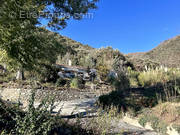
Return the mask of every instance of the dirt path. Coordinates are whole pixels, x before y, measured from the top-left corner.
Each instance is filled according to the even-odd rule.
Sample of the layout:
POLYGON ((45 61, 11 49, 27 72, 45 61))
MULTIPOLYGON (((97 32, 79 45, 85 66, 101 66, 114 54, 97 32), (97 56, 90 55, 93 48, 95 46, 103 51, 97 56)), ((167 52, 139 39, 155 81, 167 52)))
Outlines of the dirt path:
MULTIPOLYGON (((93 97, 94 96, 92 93, 92 96, 88 96, 89 93, 87 93, 80 97, 83 97, 81 98, 80 99, 78 95, 77 98, 67 101, 56 100, 55 104, 56 106, 57 107, 53 110, 55 114, 56 113, 60 110, 60 115, 67 118, 73 118, 80 115, 81 117, 85 117, 88 115, 96 115, 96 111, 97 109, 94 105, 98 98, 97 96, 93 97)), ((157 133, 147 130, 146 129, 134 126, 129 123, 127 123, 122 120, 119 120, 115 122, 112 122, 111 127, 112 127, 112 131, 109 132, 115 134, 124 132, 124 135, 157 135, 157 133)), ((0 90, 0 97, 5 100, 14 101, 18 101, 19 95, 20 92, 22 100, 21 101, 24 107, 28 106, 27 105, 27 102, 24 101, 25 97, 27 100, 27 95, 31 94, 30 93, 29 91, 24 91, 12 89, 8 89, 4 90, 0 90)), ((35 107, 37 107, 40 103, 41 102, 37 101, 35 103, 35 107)), ((81 94, 76 92, 76 95, 81 94)))
MULTIPOLYGON (((57 102, 54 104, 57 105, 53 112, 57 113, 61 108, 61 112, 60 114, 66 118, 74 118, 79 116, 85 118, 83 117, 90 116, 95 116, 96 114, 96 108, 94 105, 98 98, 92 98, 88 99, 88 98, 86 99, 81 99, 69 101, 65 101, 57 102)), ((115 134, 122 133, 123 131, 124 135, 158 135, 157 133, 153 131, 147 130, 145 128, 137 127, 139 126, 134 126, 129 123, 126 123, 126 122, 122 120, 117 120, 119 121, 112 121, 111 124, 111 129, 110 134, 115 134)), ((35 106, 38 106, 39 103, 36 103, 35 106)), ((88 120, 87 118, 86 120, 88 120)))

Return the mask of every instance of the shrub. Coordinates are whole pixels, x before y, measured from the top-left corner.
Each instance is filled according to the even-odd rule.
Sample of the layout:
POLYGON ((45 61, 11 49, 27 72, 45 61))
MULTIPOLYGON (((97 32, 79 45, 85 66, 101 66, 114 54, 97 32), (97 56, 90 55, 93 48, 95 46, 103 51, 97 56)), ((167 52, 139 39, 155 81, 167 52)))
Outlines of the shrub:
POLYGON ((145 117, 141 117, 139 120, 139 124, 144 127, 145 127, 148 121, 149 120, 145 117))
POLYGON ((5 130, 3 131, 8 133, 7 134, 9 133, 11 129, 15 128, 16 120, 15 122, 14 117, 16 117, 16 114, 20 115, 20 116, 24 114, 18 109, 16 108, 18 107, 12 106, 11 105, 4 102, 5 101, 0 100, 0 131, 1 131, 5 130))
POLYGON ((56 86, 58 87, 62 87, 66 85, 67 84, 67 80, 63 79, 64 78, 59 78, 56 82, 56 86))
POLYGON ((79 78, 75 78, 71 80, 70 87, 73 88, 80 88, 81 89, 85 87, 85 82, 81 77, 79 78))
POLYGON ((44 99, 41 103, 37 108, 34 107, 35 97, 35 91, 33 91, 29 100, 28 110, 27 111, 23 117, 20 115, 16 113, 16 117, 15 118, 16 124, 15 129, 12 130, 13 133, 18 134, 28 134, 35 135, 44 134, 48 134, 52 129, 55 123, 56 117, 51 116, 52 111, 54 107, 54 101, 49 98, 44 99))
POLYGON ((122 60, 122 56, 120 55, 118 56, 114 59, 112 67, 113 67, 113 69, 117 74, 115 81, 113 82, 113 86, 114 86, 116 90, 125 90, 129 88, 130 86, 129 78, 128 77, 127 66, 126 64, 128 63, 122 60))
POLYGON ((130 84, 129 80, 127 76, 124 72, 119 72, 117 78, 114 78, 116 79, 112 82, 114 83, 112 83, 116 90, 128 90, 126 89, 130 88, 130 84))
POLYGON ((159 70, 158 71, 154 70, 152 70, 145 72, 141 72, 138 77, 139 84, 144 87, 156 86, 157 85, 160 83, 163 83, 168 81, 169 80, 169 76, 163 71, 159 70))
POLYGON ((26 112, 24 112, 20 110, 20 106, 12 106, 14 105, 9 106, 1 101, 0 104, 1 104, 0 109, 0 131, 4 131, 6 135, 7 134, 13 134, 22 135, 20 134, 27 135, 34 135, 47 134, 52 130, 54 125, 55 125, 56 119, 56 117, 51 115, 53 109, 54 107, 53 102, 54 101, 49 98, 44 99, 41 103, 36 109, 34 106, 35 96, 35 92, 32 92, 31 97, 29 100, 29 103, 28 108, 26 112))
POLYGON ((138 81, 139 72, 132 70, 132 68, 130 67, 128 67, 128 76, 130 83, 131 87, 138 87, 139 84, 138 81))
POLYGON ((116 79, 114 76, 108 76, 107 82, 111 84, 112 85, 116 79))
POLYGON ((36 79, 41 81, 42 82, 51 82, 55 83, 57 81, 58 77, 58 71, 55 66, 47 64, 41 64, 38 68, 37 66, 37 71, 33 71, 30 73, 32 77, 32 78, 36 78, 36 79))
POLYGON ((79 81, 78 83, 78 78, 74 78, 74 80, 73 78, 70 84, 70 87, 73 88, 78 88, 79 84, 78 85, 79 81))
POLYGON ((109 70, 106 65, 101 64, 101 66, 100 64, 97 68, 98 72, 97 70, 99 76, 102 81, 107 81, 109 72, 109 70))
POLYGON ((167 124, 162 121, 157 117, 153 115, 149 114, 147 114, 143 115, 139 120, 139 123, 143 126, 144 126, 148 123, 150 123, 152 127, 155 131, 157 131, 161 133, 164 133, 164 135, 167 131, 167 124))
POLYGON ((2 75, 0 75, 0 82, 5 82, 14 81, 15 79, 15 74, 13 73, 7 72, 2 75))

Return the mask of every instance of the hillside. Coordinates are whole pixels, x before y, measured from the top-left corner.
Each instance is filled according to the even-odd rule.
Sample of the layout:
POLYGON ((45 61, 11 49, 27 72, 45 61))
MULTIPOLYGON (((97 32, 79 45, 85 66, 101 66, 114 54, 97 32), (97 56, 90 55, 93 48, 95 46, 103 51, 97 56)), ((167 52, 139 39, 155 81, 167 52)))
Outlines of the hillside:
POLYGON ((122 60, 124 65, 131 65, 124 55, 118 50, 115 50, 111 47, 102 48, 96 49, 88 45, 84 45, 79 42, 76 41, 64 36, 57 34, 57 40, 63 44, 64 47, 65 45, 66 51, 65 56, 64 54, 59 56, 57 62, 57 64, 62 64, 67 65, 70 59, 72 61, 72 65, 75 66, 79 66, 87 68, 88 67, 93 68, 97 68, 100 66, 106 67, 107 69, 111 70, 115 58, 118 57, 122 60))
POLYGON ((159 46, 152 50, 148 52, 143 56, 146 58, 148 58, 158 62, 162 65, 169 67, 180 67, 180 36, 177 36, 177 37, 167 40, 161 43, 159 46))
MULTIPOLYGON (((157 63, 164 66, 169 67, 180 67, 180 36, 177 36, 173 38, 165 41, 161 43, 155 48, 148 52, 144 53, 132 53, 127 55, 132 62, 136 65, 140 63, 137 62, 142 61, 149 61, 153 63, 157 63)), ((143 66, 145 65, 141 63, 143 66)))

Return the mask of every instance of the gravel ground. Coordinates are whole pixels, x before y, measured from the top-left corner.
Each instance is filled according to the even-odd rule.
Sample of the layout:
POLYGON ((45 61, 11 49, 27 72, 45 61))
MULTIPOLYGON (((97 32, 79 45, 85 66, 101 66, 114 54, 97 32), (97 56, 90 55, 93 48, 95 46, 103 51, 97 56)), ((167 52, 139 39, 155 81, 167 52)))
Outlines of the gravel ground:
POLYGON ((54 91, 50 90, 37 90, 37 91, 36 95, 38 99, 39 97, 43 98, 46 97, 48 95, 55 96, 55 101, 69 101, 79 99, 94 98, 98 96, 98 94, 94 92, 91 92, 87 90, 81 90, 81 91, 74 89, 67 89, 65 90, 52 90, 54 91))
MULTIPOLYGON (((85 115, 87 110, 89 110, 94 109, 93 106, 93 105, 97 99, 98 95, 98 92, 91 92, 87 90, 82 90, 80 91, 75 89, 57 90, 46 90, 38 89, 36 93, 36 97, 38 100, 42 99, 48 95, 52 95, 55 96, 56 101, 54 102, 58 105, 56 109, 57 111, 63 105, 62 111, 63 115, 70 116, 70 115, 73 110, 75 114, 83 112, 85 115), (73 109, 76 108, 76 110, 73 109)), ((108 132, 111 134, 115 134, 124 132, 124 135, 157 135, 157 133, 141 128, 131 125, 127 123, 122 120, 117 121, 119 122, 112 122, 111 127, 112 127, 110 131, 108 132)), ((20 92, 21 94, 21 101, 27 100, 29 95, 31 91, 27 89, 17 89, 9 88, 11 89, 5 88, 7 89, 0 89, 1 98, 2 96, 5 100, 9 99, 11 102, 11 99, 16 100, 18 99, 19 95, 20 92)), ((35 102, 38 104, 39 104, 39 102, 35 102)), ((86 121, 88 120, 87 118, 86 121)))

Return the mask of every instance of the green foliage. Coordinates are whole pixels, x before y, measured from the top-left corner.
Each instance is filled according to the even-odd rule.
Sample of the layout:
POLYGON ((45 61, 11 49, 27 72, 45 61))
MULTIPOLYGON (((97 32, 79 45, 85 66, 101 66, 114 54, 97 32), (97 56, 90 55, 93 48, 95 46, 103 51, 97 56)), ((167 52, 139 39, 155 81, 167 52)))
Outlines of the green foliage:
POLYGON ((102 81, 107 81, 108 76, 109 72, 109 70, 106 65, 100 65, 97 67, 97 71, 99 76, 102 81))
POLYGON ((54 108, 53 104, 53 100, 51 101, 47 99, 45 99, 36 109, 34 106, 35 96, 35 92, 33 92, 30 99, 28 109, 26 115, 23 117, 16 115, 16 119, 15 117, 16 123, 16 128, 14 132, 17 134, 28 134, 35 135, 44 134, 48 134, 48 132, 52 130, 53 126, 55 123, 55 117, 54 119, 51 115, 53 107, 54 108))
POLYGON ((116 77, 113 83, 112 84, 115 88, 117 90, 126 90, 130 88, 130 84, 129 79, 125 73, 123 72, 119 72, 118 75, 117 79, 116 77))
POLYGON ((18 107, 9 107, 2 102, 1 101, 0 116, 0 124, 2 129, 0 130, 5 130, 8 134, 8 132, 13 134, 22 135, 20 134, 27 135, 32 135, 47 134, 52 130, 54 125, 55 125, 56 119, 56 117, 51 115, 54 107, 54 103, 53 99, 49 98, 44 99, 41 103, 37 108, 34 107, 35 97, 35 92, 33 91, 29 100, 28 110, 25 112, 20 111, 19 105, 18 107))
POLYGON ((58 87, 62 87, 66 85, 67 84, 67 80, 63 79, 64 78, 59 78, 56 82, 56 86, 58 87))
POLYGON ((169 78, 167 74, 167 73, 162 70, 152 70, 145 72, 141 72, 138 77, 139 84, 144 87, 155 86, 160 83, 166 82, 170 79, 169 78))
POLYGON ((84 80, 80 77, 78 78, 73 78, 70 83, 70 87, 73 88, 80 88, 80 89, 84 88, 85 84, 84 80))
POLYGON ((146 117, 141 117, 139 120, 139 124, 144 127, 145 127, 148 121, 146 117))
POLYGON ((36 70, 37 66, 39 66, 43 63, 51 65, 53 63, 55 63, 58 54, 62 53, 62 47, 60 43, 55 38, 55 34, 49 33, 45 30, 36 26, 41 26, 40 19, 38 18, 44 18, 47 22, 49 27, 55 30, 63 29, 66 25, 66 20, 71 18, 63 17, 56 17, 54 16, 48 19, 46 15, 43 16, 39 14, 46 13, 59 13, 59 11, 66 14, 67 13, 72 17, 79 20, 83 18, 81 17, 91 9, 95 9, 97 0, 90 1, 88 0, 80 0, 77 2, 67 1, 69 0, 62 1, 42 0, 44 1, 30 0, 22 0, 18 1, 14 0, 5 1, 7 0, 2 0, 0 6, 0 49, 4 51, 8 59, 15 61, 16 64, 12 67, 21 69, 23 68, 29 70, 36 70), (77 18, 74 17, 77 13, 81 14, 77 18), (48 7, 53 5, 54 9, 52 9, 48 7), (37 17, 33 17, 35 13, 37 17), (23 11, 23 16, 21 16, 23 11))
POLYGON ((10 132, 11 129, 15 128, 16 120, 15 122, 14 117, 16 117, 16 114, 20 115, 21 117, 23 114, 18 108, 14 106, 13 108, 10 104, 6 103, 0 99, 0 131, 5 130, 3 131, 7 132, 5 131, 10 132))
POLYGON ((139 72, 138 72, 134 70, 133 71, 131 67, 128 67, 128 77, 130 82, 130 86, 133 87, 138 87, 139 85, 138 80, 139 72))
POLYGON ((78 78, 74 78, 74 80, 73 78, 70 84, 70 87, 73 88, 79 88, 79 83, 78 78))
MULTIPOLYGON (((119 52, 118 50, 114 50, 112 47, 108 47, 104 48, 96 49, 90 47, 82 44, 66 37, 60 37, 64 42, 65 45, 68 46, 69 50, 67 50, 65 57, 59 57, 58 59, 58 63, 61 64, 68 64, 68 60, 72 60, 72 65, 85 67, 86 68, 88 67, 98 69, 104 69, 106 73, 108 69, 109 70, 113 68, 112 66, 115 58, 117 57, 118 55, 123 62, 125 66, 126 65, 130 64, 126 59, 124 55, 119 52), (73 50, 75 51, 72 51, 73 50)), ((103 73, 104 75, 104 70, 103 73)), ((102 78, 104 78, 103 76, 102 78)))
POLYGON ((139 84, 144 87, 155 87, 160 90, 163 91, 161 97, 162 95, 163 101, 165 98, 167 102, 168 101, 176 100, 178 96, 180 93, 180 72, 179 70, 171 69, 166 70, 168 71, 160 70, 150 70, 146 72, 141 72, 138 77, 139 84))
POLYGON ((9 72, 13 72, 16 66, 17 68, 18 65, 15 60, 12 59, 8 57, 6 51, 0 48, 0 57, 1 55, 0 60, 0 64, 6 64, 6 68, 9 72))
POLYGON ((116 76, 114 83, 113 81, 113 86, 114 86, 116 90, 125 90, 129 88, 130 86, 130 84, 127 72, 127 68, 129 64, 126 60, 125 62, 125 58, 120 55, 116 56, 116 57, 113 63, 113 69, 117 74, 117 78, 116 76))
POLYGON ((35 74, 38 78, 39 80, 47 82, 54 82, 55 83, 57 81, 58 77, 58 71, 55 66, 51 65, 41 64, 37 70, 38 72, 39 70, 39 73, 35 72, 35 74))
POLYGON ((152 128, 156 131, 162 133, 164 133, 164 135, 167 131, 167 124, 166 124, 157 117, 153 115, 149 114, 147 114, 143 115, 139 120, 139 123, 143 126, 144 126, 148 123, 151 124, 152 128))
POLYGON ((145 107, 145 105, 138 102, 137 103, 138 99, 138 96, 137 99, 133 98, 130 97, 133 96, 128 94, 130 93, 126 92, 118 91, 114 91, 110 93, 109 94, 100 96, 99 99, 99 105, 103 107, 105 109, 106 109, 112 106, 116 107, 119 111, 119 112, 123 111, 121 112, 126 112, 130 111, 132 113, 133 111, 133 115, 138 111, 144 107, 145 107))
POLYGON ((9 71, 6 72, 2 74, 0 74, 0 82, 2 83, 3 82, 7 82, 8 83, 10 81, 14 81, 15 80, 15 76, 13 72, 7 72, 9 71))

